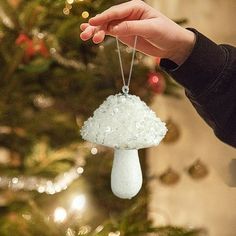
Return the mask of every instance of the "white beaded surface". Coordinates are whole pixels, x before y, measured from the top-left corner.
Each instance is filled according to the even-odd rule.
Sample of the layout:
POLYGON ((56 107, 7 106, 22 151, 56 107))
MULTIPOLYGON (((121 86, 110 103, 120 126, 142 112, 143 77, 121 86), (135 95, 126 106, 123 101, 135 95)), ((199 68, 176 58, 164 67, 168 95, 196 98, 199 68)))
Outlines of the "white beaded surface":
POLYGON ((167 131, 165 124, 156 115, 138 96, 132 95, 116 94, 108 97, 95 111, 92 117, 87 120, 81 130, 81 134, 84 139, 91 142, 115 148, 124 149, 137 149, 149 147, 154 145, 158 145, 165 135, 167 131))

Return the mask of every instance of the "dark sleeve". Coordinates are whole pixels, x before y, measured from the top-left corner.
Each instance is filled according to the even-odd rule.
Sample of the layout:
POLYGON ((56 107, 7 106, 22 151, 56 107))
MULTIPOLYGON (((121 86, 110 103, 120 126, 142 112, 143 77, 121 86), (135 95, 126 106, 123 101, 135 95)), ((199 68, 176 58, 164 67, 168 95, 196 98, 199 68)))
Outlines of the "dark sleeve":
POLYGON ((171 74, 173 78, 185 88, 186 95, 202 118, 212 127, 217 137, 229 145, 236 147, 236 48, 229 45, 218 45, 194 29, 188 29, 196 33, 196 40, 195 45, 190 55, 184 63, 179 67, 174 63, 167 59, 162 59, 160 64, 165 70, 171 74))

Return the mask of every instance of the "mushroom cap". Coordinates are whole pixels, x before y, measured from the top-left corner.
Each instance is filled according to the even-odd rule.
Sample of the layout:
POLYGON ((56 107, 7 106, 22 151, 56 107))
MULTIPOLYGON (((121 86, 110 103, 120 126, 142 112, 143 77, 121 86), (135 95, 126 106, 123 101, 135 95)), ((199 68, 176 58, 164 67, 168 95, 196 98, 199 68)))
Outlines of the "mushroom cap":
POLYGON ((114 148, 123 149, 139 149, 148 147, 158 145, 165 135, 167 131, 165 124, 156 115, 138 96, 127 94, 125 95, 120 93, 118 94, 109 96, 94 112, 93 117, 90 117, 84 124, 81 130, 82 138, 90 142, 114 148))

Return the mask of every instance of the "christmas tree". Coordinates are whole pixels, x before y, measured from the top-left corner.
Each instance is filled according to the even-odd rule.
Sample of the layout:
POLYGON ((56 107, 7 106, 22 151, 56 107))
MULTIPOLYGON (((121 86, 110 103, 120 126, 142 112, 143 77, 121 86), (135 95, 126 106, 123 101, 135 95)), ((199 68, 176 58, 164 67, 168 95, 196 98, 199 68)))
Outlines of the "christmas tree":
MULTIPOLYGON (((80 32, 79 25, 89 17, 121 1, 91 0, 31 0, 0 0, 0 7, 0 163, 0 236, 28 236, 33 235, 52 236, 65 235, 69 236, 80 235, 144 235, 152 232, 162 236, 173 235, 199 235, 199 230, 188 230, 172 227, 155 228, 147 218, 147 211, 148 191, 144 187, 141 193, 131 201, 118 199, 112 195, 110 188, 110 174, 112 158, 111 150, 97 147, 82 141, 79 131, 83 123, 103 101, 109 95, 120 92, 122 85, 117 57, 116 45, 114 39, 109 38, 102 44, 98 46, 90 42, 86 43, 82 42, 79 37, 80 32)), ((151 100, 153 92, 158 93, 174 94, 176 85, 157 67, 157 72, 150 72, 150 68, 143 62, 142 54, 137 54, 134 73, 135 83, 131 84, 131 92, 141 97, 147 104, 151 100)), ((125 63, 124 72, 128 73, 131 54, 124 46, 122 50, 125 63)), ((141 157, 142 164, 145 170, 145 159, 141 157)))

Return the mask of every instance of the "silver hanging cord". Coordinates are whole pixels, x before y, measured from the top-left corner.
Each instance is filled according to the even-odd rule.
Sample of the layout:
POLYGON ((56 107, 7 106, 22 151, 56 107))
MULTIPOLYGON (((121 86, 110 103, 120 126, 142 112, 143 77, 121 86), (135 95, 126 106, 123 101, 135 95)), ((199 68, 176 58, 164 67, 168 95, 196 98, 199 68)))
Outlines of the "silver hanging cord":
POLYGON ((121 72, 123 83, 122 91, 124 94, 128 94, 129 90, 130 81, 131 79, 133 67, 135 54, 137 42, 137 36, 135 36, 133 49, 132 56, 131 64, 130 69, 127 85, 126 83, 124 75, 123 65, 121 57, 120 47, 119 44, 118 37, 116 37, 117 48, 118 52, 119 60, 121 72))

